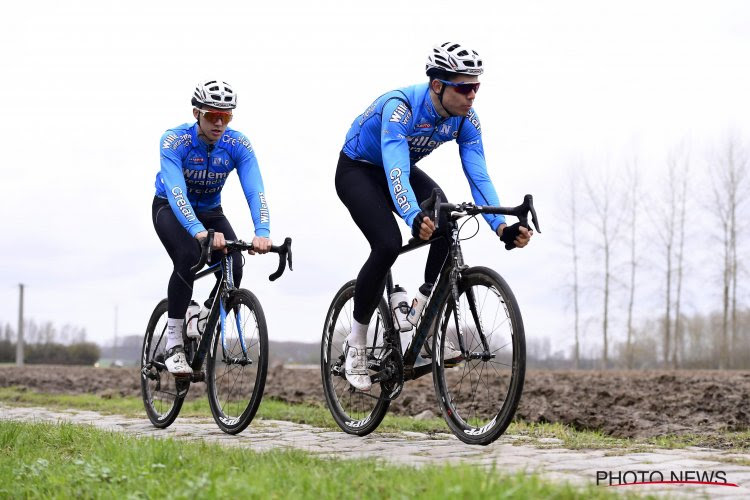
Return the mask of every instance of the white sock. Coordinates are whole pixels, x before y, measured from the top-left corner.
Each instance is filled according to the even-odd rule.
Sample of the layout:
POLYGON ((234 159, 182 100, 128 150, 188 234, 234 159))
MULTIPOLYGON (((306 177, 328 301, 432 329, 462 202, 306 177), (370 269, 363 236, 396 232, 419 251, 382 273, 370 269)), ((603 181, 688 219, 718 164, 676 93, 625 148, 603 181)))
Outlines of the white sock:
POLYGON ((182 326, 184 322, 183 318, 178 319, 172 318, 168 318, 167 327, 167 334, 166 349, 167 351, 172 348, 179 345, 183 345, 182 334, 182 326))
POLYGON ((347 340, 350 345, 357 346, 365 346, 367 341, 367 336, 368 324, 363 324, 358 322, 357 320, 353 319, 352 328, 351 333, 347 336, 347 340))

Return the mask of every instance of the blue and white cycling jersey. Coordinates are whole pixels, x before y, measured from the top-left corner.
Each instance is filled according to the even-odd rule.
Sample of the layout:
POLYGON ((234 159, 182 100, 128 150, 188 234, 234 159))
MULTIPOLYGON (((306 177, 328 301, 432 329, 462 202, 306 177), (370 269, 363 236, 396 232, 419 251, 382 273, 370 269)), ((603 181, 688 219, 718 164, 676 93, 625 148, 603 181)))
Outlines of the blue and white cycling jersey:
POLYGON ((236 169, 251 212, 256 236, 266 237, 270 235, 270 217, 264 193, 263 183, 255 154, 249 140, 237 131, 227 128, 222 138, 213 145, 208 145, 198 138, 198 125, 186 123, 165 132, 161 139, 161 167, 156 176, 156 196, 167 199, 174 213, 185 229, 193 236, 205 229, 195 214, 220 206, 220 194, 226 180, 232 170, 236 169))
MULTIPOLYGON (((435 109, 429 95, 429 83, 424 83, 389 92, 379 97, 354 121, 347 134, 343 150, 350 159, 368 162, 383 167, 390 187, 389 191, 399 214, 410 227, 420 209, 409 180, 410 167, 447 141, 456 140, 459 146, 459 152, 463 169, 470 186, 474 202, 479 205, 499 205, 499 199, 487 171, 483 148, 480 124, 473 107, 466 117, 441 117, 435 109)), ((503 215, 483 215, 494 231, 506 220, 503 215)))

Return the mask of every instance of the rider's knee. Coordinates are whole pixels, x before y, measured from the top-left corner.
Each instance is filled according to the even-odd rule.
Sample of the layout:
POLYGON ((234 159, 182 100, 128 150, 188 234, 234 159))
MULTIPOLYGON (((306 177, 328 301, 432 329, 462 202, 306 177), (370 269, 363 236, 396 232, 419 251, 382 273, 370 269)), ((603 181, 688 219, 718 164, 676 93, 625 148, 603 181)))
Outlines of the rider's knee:
POLYGON ((199 244, 198 246, 197 241, 195 245, 185 245, 177 248, 174 255, 175 261, 175 267, 186 268, 190 268, 198 262, 201 254, 199 244))
POLYGON ((372 246, 372 251, 383 260, 392 264, 396 259, 398 257, 401 246, 401 242, 400 238, 393 238, 380 240, 377 244, 372 246))

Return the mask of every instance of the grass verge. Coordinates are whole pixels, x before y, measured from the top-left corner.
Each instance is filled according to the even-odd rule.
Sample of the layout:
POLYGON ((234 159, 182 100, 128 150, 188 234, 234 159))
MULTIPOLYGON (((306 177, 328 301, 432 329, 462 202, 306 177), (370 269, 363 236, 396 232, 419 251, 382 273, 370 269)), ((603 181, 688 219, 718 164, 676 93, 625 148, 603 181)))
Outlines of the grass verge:
MULTIPOLYGON (((580 431, 561 424, 513 422, 505 434, 512 436, 515 444, 530 445, 545 448, 592 449, 607 449, 612 455, 645 451, 654 448, 679 449, 693 446, 731 450, 740 453, 750 451, 750 431, 740 432, 728 432, 711 435, 671 435, 645 439, 631 439, 617 438, 595 431, 580 431)), ((141 398, 132 397, 106 397, 84 394, 43 394, 17 387, 0 388, 0 402, 19 406, 41 406, 49 408, 89 410, 107 414, 116 414, 136 418, 146 418, 141 398)), ((263 398, 256 419, 281 420, 306 424, 321 428, 338 429, 326 407, 322 405, 291 404, 267 398, 263 398)), ((451 432, 441 417, 419 420, 410 417, 387 415, 377 432, 382 433, 393 433, 407 431, 425 433, 439 439, 451 432)), ((206 398, 186 401, 180 413, 180 417, 212 418, 206 398)))
POLYGON ((124 435, 71 424, 36 424, 0 421, 0 497, 37 498, 231 498, 441 498, 445 497, 472 498, 617 498, 613 492, 592 486, 584 489, 544 481, 533 475, 507 475, 493 468, 489 470, 469 465, 450 466, 398 467, 370 460, 345 460, 323 459, 300 451, 274 451, 261 453, 199 442, 185 442, 168 439, 135 438, 124 435))

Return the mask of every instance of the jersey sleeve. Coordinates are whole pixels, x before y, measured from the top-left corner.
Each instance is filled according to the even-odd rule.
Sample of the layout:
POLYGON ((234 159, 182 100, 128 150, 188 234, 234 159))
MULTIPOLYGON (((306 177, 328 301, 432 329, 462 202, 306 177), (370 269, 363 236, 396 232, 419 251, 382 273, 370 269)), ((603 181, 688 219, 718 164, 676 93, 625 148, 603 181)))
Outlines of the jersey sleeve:
POLYGON ((160 162, 161 179, 165 186, 166 196, 173 212, 181 224, 193 237, 206 229, 198 219, 194 209, 188 200, 187 189, 182 170, 182 159, 179 152, 181 141, 173 132, 169 131, 162 136, 160 162))
POLYGON ((381 148, 383 165, 391 197, 399 214, 410 228, 414 219, 420 211, 419 205, 409 180, 411 164, 407 139, 409 122, 412 118, 412 113, 408 106, 403 100, 392 98, 384 104, 382 113, 381 136, 381 148))
MULTIPOLYGON (((499 198, 487 170, 481 133, 481 126, 474 110, 472 109, 464 122, 457 140, 463 169, 469 184, 474 202, 478 205, 499 205, 499 198)), ((505 223, 505 216, 497 214, 483 214, 484 218, 495 232, 499 225, 505 223)))
POLYGON ((261 237, 270 237, 270 217, 264 191, 264 186, 257 159, 253 149, 248 139, 241 135, 238 138, 238 144, 235 150, 235 157, 236 167, 243 191, 245 195, 251 214, 255 230, 255 235, 261 237))

